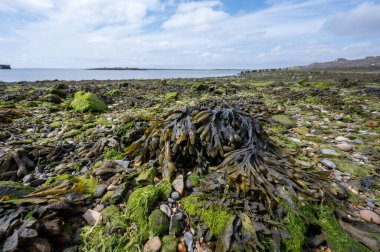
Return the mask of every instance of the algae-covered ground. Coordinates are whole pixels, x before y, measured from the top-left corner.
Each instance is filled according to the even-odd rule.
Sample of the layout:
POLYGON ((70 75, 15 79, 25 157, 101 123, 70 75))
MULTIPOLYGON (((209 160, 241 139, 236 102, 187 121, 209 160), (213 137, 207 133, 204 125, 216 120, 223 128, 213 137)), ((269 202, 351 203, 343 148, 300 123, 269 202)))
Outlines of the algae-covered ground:
POLYGON ((0 83, 0 245, 3 251, 244 251, 379 251, 380 244, 380 73, 299 72, 283 71, 250 73, 232 77, 191 79, 105 81, 50 81, 11 83, 0 83), (248 140, 240 138, 246 125, 254 127, 254 137, 247 133, 259 155, 251 154, 247 164, 241 165, 242 160, 233 159, 233 169, 223 161, 231 153, 245 148, 248 140), (215 151, 219 140, 228 139, 229 132, 240 132, 228 141, 229 145, 215 151), (249 181, 244 180, 248 176, 245 172, 251 163, 253 174, 249 181), (264 184, 260 172, 269 179, 264 184), (266 160, 272 155, 279 160, 266 160), (228 126, 229 118, 234 122, 228 126))

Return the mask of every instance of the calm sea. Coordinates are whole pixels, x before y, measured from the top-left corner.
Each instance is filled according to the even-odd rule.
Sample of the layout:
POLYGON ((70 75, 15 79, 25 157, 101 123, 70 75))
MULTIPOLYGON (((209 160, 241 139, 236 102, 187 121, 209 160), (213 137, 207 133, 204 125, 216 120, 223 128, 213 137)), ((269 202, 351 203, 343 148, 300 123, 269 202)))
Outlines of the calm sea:
POLYGON ((7 82, 30 81, 56 80, 71 80, 75 81, 84 80, 113 80, 136 79, 152 79, 175 78, 191 78, 214 77, 231 76, 239 74, 241 70, 94 70, 72 69, 22 69, 0 70, 0 81, 7 82))

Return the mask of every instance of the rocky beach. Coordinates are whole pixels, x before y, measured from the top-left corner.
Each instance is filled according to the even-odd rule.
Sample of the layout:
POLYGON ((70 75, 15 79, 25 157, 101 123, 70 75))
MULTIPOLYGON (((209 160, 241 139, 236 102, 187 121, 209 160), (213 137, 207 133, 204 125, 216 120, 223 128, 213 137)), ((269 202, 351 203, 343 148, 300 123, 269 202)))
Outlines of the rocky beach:
POLYGON ((0 83, 0 251, 164 251, 195 251, 199 252, 214 251, 380 251, 380 74, 376 72, 346 72, 275 70, 263 72, 244 72, 240 76, 191 79, 133 80, 51 81, 0 83))

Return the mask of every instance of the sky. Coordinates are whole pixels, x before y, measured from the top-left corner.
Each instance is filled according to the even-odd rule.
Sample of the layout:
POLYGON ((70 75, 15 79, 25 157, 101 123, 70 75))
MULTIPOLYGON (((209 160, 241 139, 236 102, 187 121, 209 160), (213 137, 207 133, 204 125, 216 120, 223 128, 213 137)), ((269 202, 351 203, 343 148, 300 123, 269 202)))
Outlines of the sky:
POLYGON ((16 68, 79 68, 104 67, 200 68, 226 68, 255 69, 294 66, 333 60, 337 58, 357 59, 367 56, 380 56, 380 0, 247 0, 211 0, 207 1, 161 0, 0 0, 0 64, 10 64, 16 68))

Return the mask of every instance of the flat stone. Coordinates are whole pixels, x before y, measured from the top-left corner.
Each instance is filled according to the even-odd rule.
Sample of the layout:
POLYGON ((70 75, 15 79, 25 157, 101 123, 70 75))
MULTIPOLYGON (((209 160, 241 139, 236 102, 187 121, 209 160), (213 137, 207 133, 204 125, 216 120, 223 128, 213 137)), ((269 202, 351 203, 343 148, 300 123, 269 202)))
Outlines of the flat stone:
POLYGON ((101 184, 99 186, 98 184, 95 188, 94 197, 97 198, 101 197, 106 193, 107 187, 105 185, 101 184))
POLYGON ((337 167, 335 163, 327 159, 323 159, 319 161, 321 162, 319 163, 321 163, 328 168, 332 169, 336 169, 336 167, 337 167))
POLYGON ((162 204, 161 206, 160 204, 160 210, 164 213, 169 217, 171 217, 172 213, 172 212, 171 208, 167 205, 166 204, 162 204))
POLYGON ((323 155, 336 156, 340 155, 335 151, 336 150, 325 148, 323 148, 320 150, 323 155))
POLYGON ((172 185, 175 190, 176 191, 182 195, 184 190, 184 176, 182 175, 177 176, 172 183, 172 185))
POLYGON ((117 164, 116 165, 123 169, 127 169, 129 167, 130 161, 118 160, 113 161, 117 164))
POLYGON ((339 136, 335 138, 336 141, 341 142, 347 142, 351 141, 347 138, 342 136, 339 136))
POLYGON ((19 237, 22 238, 34 238, 38 236, 38 232, 34 229, 27 228, 23 229, 19 234, 19 237))
POLYGON ((361 219, 362 219, 368 222, 374 223, 378 225, 380 225, 380 216, 374 212, 370 210, 361 210, 359 213, 361 219))
POLYGON ((349 144, 345 143, 341 143, 337 145, 338 148, 343 151, 348 152, 353 150, 353 146, 349 144))
POLYGON ((87 222, 90 225, 95 225, 95 224, 100 222, 102 218, 102 214, 99 212, 89 209, 83 214, 83 217, 87 222))
POLYGON ((144 252, 156 252, 160 251, 162 244, 162 243, 159 237, 157 236, 153 238, 149 240, 148 240, 144 246, 144 252))

